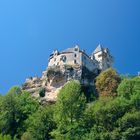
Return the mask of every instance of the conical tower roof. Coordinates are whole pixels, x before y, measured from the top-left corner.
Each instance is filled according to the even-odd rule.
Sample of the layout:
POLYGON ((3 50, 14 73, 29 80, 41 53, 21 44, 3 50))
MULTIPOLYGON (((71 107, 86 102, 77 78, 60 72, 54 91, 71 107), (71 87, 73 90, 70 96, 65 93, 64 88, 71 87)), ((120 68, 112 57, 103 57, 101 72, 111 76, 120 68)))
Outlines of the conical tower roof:
POLYGON ((94 50, 93 54, 94 54, 100 51, 103 51, 103 47, 99 44, 95 50, 94 50))

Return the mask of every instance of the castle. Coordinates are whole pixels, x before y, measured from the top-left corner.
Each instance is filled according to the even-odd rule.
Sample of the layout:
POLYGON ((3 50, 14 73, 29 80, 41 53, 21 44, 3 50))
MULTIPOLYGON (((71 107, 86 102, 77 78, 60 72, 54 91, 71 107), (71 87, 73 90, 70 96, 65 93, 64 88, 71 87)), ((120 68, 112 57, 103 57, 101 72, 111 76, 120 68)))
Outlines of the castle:
POLYGON ((102 71, 112 66, 113 61, 113 57, 111 56, 108 48, 104 48, 99 44, 97 47, 90 56, 83 50, 80 50, 80 48, 77 44, 75 47, 71 48, 69 48, 61 52, 60 52, 56 50, 50 56, 49 60, 48 67, 60 66, 65 65, 75 65, 84 66, 91 71, 97 70, 101 70, 102 71))
POLYGON ((47 102, 52 102, 56 101, 59 90, 69 81, 73 79, 76 80, 80 81, 80 83, 84 86, 85 86, 89 85, 94 86, 96 76, 102 71, 108 69, 106 68, 112 67, 113 62, 113 58, 110 53, 109 49, 103 47, 99 44, 97 47, 90 56, 83 50, 82 51, 78 45, 77 45, 71 48, 69 48, 61 52, 57 50, 56 50, 50 55, 47 69, 43 72, 42 77, 31 77, 27 79, 26 80, 22 87, 23 90, 26 90, 30 92, 33 96, 38 97, 39 97, 39 93, 40 89, 44 88, 45 93, 44 97, 41 97, 41 100, 43 100, 47 102))

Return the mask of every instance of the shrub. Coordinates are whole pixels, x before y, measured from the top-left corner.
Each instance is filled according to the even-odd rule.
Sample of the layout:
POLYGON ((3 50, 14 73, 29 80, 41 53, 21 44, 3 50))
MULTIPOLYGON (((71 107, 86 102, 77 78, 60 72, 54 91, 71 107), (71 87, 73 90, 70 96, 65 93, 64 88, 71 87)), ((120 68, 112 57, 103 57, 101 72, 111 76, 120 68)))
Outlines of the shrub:
POLYGON ((116 91, 121 80, 119 76, 116 71, 111 68, 110 68, 106 70, 101 73, 96 79, 96 88, 99 94, 103 96, 111 96, 109 95, 113 96, 117 94, 117 91, 116 91))
POLYGON ((11 136, 9 135, 4 135, 0 134, 0 140, 12 140, 11 136))
POLYGON ((29 132, 26 132, 22 135, 21 140, 35 140, 29 132))
POLYGON ((39 91, 39 95, 40 97, 44 97, 45 95, 46 89, 45 88, 41 88, 39 91))
POLYGON ((126 98, 130 98, 131 95, 135 94, 140 93, 140 78, 138 77, 134 77, 136 78, 126 78, 122 81, 117 90, 120 97, 121 96, 122 96, 126 98))

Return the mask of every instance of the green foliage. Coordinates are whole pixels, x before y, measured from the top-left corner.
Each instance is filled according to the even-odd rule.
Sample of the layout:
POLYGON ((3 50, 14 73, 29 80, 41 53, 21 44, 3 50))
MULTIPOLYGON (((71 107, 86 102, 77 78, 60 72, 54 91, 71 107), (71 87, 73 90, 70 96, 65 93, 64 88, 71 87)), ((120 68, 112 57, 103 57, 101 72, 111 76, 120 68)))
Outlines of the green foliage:
MULTIPOLYGON (((118 87, 119 80, 118 76, 114 70, 110 69, 101 74, 97 79, 97 89, 100 88, 100 94, 113 95, 118 91, 118 96, 102 96, 89 103, 86 102, 85 97, 82 93, 83 89, 78 81, 71 81, 66 84, 59 92, 57 102, 53 105, 43 105, 39 104, 37 100, 31 96, 28 92, 23 91, 18 87, 13 87, 6 95, 0 96, 0 140, 49 140, 53 139, 60 140, 121 140, 140 140, 140 78, 138 77, 124 78, 118 87), (106 84, 103 83, 103 79, 104 80, 106 84), (117 86, 118 88, 116 92, 117 86)), ((84 87, 85 91, 90 89, 84 87)))
POLYGON ((0 140, 12 140, 11 136, 9 135, 4 135, 0 134, 0 140))
POLYGON ((121 135, 123 139, 139 139, 140 137, 140 111, 134 110, 133 110, 129 112, 126 112, 124 116, 118 120, 118 123, 120 130, 121 135))
POLYGON ((1 111, 0 118, 0 132, 3 134, 10 134, 13 138, 16 135, 21 136, 24 131, 24 121, 33 113, 37 110, 39 105, 37 101, 32 98, 29 93, 25 92, 23 92, 19 94, 17 91, 18 88, 13 87, 6 95, 2 97, 0 108, 0 113, 1 111))
POLYGON ((81 89, 84 94, 86 98, 86 103, 89 103, 96 100, 98 97, 98 95, 95 89, 95 86, 88 85, 84 86, 85 85, 81 86, 81 89))
POLYGON ((16 97, 18 96, 17 91, 17 87, 16 89, 15 87, 11 89, 5 97, 4 96, 2 102, 1 107, 0 109, 2 114, 0 114, 1 126, 0 124, 1 128, 1 133, 5 134, 9 134, 8 133, 12 136, 14 136, 14 135, 16 132, 17 121, 16 120, 17 109, 16 106, 17 102, 16 97))
POLYGON ((45 95, 46 89, 45 88, 41 88, 39 91, 39 95, 40 97, 44 97, 45 95))
POLYGON ((13 87, 9 90, 7 94, 20 94, 22 92, 20 87, 15 86, 13 87))
POLYGON ((117 91, 116 91, 120 82, 121 79, 120 78, 116 71, 111 68, 110 68, 106 70, 100 73, 100 74, 96 79, 96 88, 99 94, 103 96, 109 96, 107 95, 111 96, 115 96, 117 93, 117 91))
POLYGON ((128 98, 130 98, 131 95, 135 94, 140 93, 140 78, 138 77, 134 77, 136 78, 126 78, 122 81, 117 90, 118 91, 118 95, 128 98))
POLYGON ((81 86, 79 82, 77 81, 72 81, 68 83, 61 89, 61 90, 58 96, 58 100, 57 100, 55 109, 54 118, 55 120, 57 125, 57 129, 54 131, 53 131, 52 135, 56 137, 54 138, 61 139, 72 139, 70 138, 74 136, 74 131, 78 124, 81 120, 83 116, 83 112, 85 108, 85 99, 81 92, 81 86))
POLYGON ((97 101, 91 105, 89 107, 86 111, 86 115, 85 126, 87 127, 87 131, 86 138, 90 140, 102 139, 112 140, 113 139, 136 139, 140 138, 140 120, 140 111, 136 108, 135 104, 132 104, 131 100, 128 100, 124 98, 118 97, 114 99, 115 98, 111 98, 107 97, 106 98, 102 98, 97 101))
POLYGON ((48 106, 50 107, 45 107, 41 108, 31 116, 30 116, 26 122, 26 124, 27 132, 32 136, 33 136, 34 139, 39 140, 44 140, 49 139, 51 138, 50 133, 55 127, 55 124, 53 120, 53 106, 48 106))

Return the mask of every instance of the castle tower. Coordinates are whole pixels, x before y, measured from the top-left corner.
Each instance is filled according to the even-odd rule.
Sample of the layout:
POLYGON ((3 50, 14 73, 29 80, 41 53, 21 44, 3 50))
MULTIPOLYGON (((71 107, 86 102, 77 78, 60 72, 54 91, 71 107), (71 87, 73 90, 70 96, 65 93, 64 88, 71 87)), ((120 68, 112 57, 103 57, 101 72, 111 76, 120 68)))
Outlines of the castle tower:
POLYGON ((113 61, 113 57, 111 56, 108 48, 104 48, 99 44, 92 54, 91 58, 97 60, 100 70, 104 70, 110 67, 112 67, 113 61))

